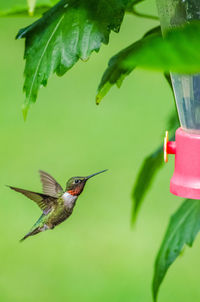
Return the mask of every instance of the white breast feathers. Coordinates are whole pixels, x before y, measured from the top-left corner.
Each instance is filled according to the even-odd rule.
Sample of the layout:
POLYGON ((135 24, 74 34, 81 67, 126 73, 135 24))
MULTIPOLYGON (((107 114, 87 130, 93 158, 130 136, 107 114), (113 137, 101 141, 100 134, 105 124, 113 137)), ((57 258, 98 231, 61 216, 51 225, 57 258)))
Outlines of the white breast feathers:
POLYGON ((69 208, 73 208, 75 204, 77 198, 78 197, 70 194, 71 193, 65 192, 62 196, 62 197, 64 201, 64 205, 69 208))

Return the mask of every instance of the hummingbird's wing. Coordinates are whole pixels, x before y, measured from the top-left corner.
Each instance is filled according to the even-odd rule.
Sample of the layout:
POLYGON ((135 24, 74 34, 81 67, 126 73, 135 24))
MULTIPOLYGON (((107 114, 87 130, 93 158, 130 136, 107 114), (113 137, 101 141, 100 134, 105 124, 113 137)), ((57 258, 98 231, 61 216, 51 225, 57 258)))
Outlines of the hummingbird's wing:
POLYGON ((11 189, 23 194, 30 199, 37 203, 37 204, 41 209, 42 210, 46 212, 47 211, 51 209, 51 207, 57 203, 57 200, 55 198, 48 196, 44 194, 34 192, 18 188, 11 186, 9 186, 11 189))
POLYGON ((39 172, 40 174, 40 178, 42 183, 43 189, 43 193, 45 194, 53 197, 56 198, 60 197, 64 192, 62 188, 52 176, 45 172, 40 170, 39 172))

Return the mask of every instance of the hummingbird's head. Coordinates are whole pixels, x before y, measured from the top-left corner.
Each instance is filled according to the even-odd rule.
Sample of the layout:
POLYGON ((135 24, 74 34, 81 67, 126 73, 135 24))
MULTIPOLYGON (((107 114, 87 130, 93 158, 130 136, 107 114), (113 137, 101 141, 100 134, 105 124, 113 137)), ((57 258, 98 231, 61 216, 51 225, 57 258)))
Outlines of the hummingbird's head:
POLYGON ((108 170, 104 170, 90 175, 86 177, 73 177, 68 180, 66 184, 66 191, 70 194, 74 196, 76 196, 80 195, 83 190, 86 183, 88 179, 103 172, 107 171, 108 170))

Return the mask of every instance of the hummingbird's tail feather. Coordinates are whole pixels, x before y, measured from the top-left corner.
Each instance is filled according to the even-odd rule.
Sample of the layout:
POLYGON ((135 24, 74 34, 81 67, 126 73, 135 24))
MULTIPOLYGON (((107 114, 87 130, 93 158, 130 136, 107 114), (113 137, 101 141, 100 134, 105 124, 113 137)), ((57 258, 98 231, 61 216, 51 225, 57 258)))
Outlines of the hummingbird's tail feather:
POLYGON ((21 242, 22 242, 27 238, 30 236, 32 236, 37 234, 42 231, 41 230, 38 226, 37 228, 36 228, 25 235, 20 241, 21 242))

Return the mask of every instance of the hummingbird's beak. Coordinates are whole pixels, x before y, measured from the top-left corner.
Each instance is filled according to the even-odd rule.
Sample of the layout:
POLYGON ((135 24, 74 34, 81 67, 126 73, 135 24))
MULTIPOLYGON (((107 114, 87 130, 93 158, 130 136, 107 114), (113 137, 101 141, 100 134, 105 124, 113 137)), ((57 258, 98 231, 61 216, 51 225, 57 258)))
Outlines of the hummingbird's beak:
POLYGON ((105 169, 105 170, 92 174, 86 177, 86 181, 87 180, 92 177, 104 172, 108 170, 109 169, 105 169))

